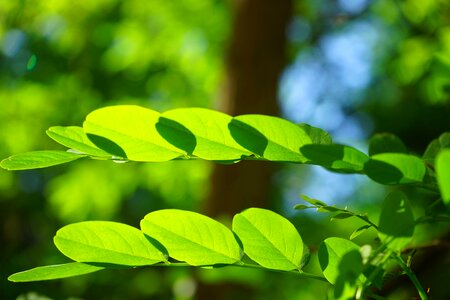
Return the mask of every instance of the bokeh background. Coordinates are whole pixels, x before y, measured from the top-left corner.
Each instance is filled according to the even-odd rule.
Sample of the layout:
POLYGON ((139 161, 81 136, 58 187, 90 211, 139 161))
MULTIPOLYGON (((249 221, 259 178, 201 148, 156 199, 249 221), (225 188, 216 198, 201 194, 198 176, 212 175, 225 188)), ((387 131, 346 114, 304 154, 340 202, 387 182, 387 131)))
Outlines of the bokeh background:
MULTIPOLYGON (((179 0, 175 1, 113 0, 79 1, 55 0, 1 0, 0 7, 0 158, 30 150, 59 149, 44 133, 48 127, 58 125, 81 125, 86 114, 97 108, 117 104, 137 104, 161 111, 173 108, 193 106, 217 109, 231 114, 258 113, 275 115, 320 127, 330 132, 336 141, 367 151, 367 140, 374 132, 392 132, 402 138, 413 154, 421 155, 430 141, 450 129, 450 3, 446 0, 278 0, 179 0)), ((294 222, 312 253, 309 271, 318 272, 315 254, 320 241, 329 236, 347 237, 359 225, 358 221, 329 221, 328 216, 292 210, 302 194, 368 214, 375 220, 387 189, 360 176, 333 174, 316 167, 255 162, 244 162, 231 166, 214 165, 203 161, 181 161, 158 164, 119 164, 97 161, 83 160, 69 164, 41 170, 14 172, 0 171, 0 299, 325 299, 329 288, 327 284, 293 276, 256 270, 215 270, 142 268, 133 270, 104 271, 86 276, 51 282, 16 284, 7 281, 7 275, 32 267, 68 261, 53 247, 52 238, 57 229, 67 224, 85 220, 113 220, 136 226, 146 213, 160 208, 177 208, 198 211, 227 222, 232 214, 251 206, 270 208, 288 217, 294 222)), ((450 262, 448 228, 445 224, 420 225, 413 240, 416 245, 423 245, 413 266, 436 300, 449 297, 450 262)), ((404 275, 386 281, 381 293, 394 299, 409 299, 414 296, 414 290, 404 275)), ((431 199, 425 190, 404 189, 411 196, 417 217, 429 203, 413 198, 431 199)), ((358 244, 372 243, 375 235, 369 232, 355 239, 358 244)))

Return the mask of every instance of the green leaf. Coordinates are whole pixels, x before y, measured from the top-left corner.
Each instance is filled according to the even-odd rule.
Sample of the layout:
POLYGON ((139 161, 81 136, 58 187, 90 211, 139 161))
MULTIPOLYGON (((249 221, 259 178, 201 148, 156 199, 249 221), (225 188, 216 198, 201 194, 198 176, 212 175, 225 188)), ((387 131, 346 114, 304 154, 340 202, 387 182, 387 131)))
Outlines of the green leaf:
POLYGON ((365 162, 369 159, 367 155, 352 147, 344 145, 332 144, 334 145, 314 145, 305 145, 300 149, 302 154, 309 160, 308 163, 318 165, 337 172, 352 173, 358 173, 362 172, 365 162))
POLYGON ((299 269, 303 254, 303 242, 298 232, 292 223, 283 217, 269 210, 257 208, 250 208, 234 216, 233 221, 233 231, 237 234, 243 245, 244 251, 249 257, 257 263, 267 268, 279 270, 290 270, 299 269))
POLYGON ((89 140, 82 127, 73 126, 65 127, 60 126, 56 126, 48 129, 46 132, 48 136, 57 142, 69 148, 76 150, 80 152, 91 156, 107 158, 111 158, 112 154, 108 153, 101 149, 96 146, 89 140))
POLYGON ((164 139, 157 131, 156 124, 161 116, 158 112, 142 107, 130 105, 121 105, 119 106, 112 106, 99 109, 92 112, 86 117, 83 127, 89 139, 99 148, 118 157, 134 161, 153 162, 160 162, 169 160, 186 155, 186 153, 177 148, 164 139))
POLYGON ((415 221, 412 209, 408 200, 405 194, 399 191, 393 191, 384 199, 379 220, 378 235, 381 241, 390 249, 399 251, 410 242, 414 233, 415 221))
POLYGON ((353 232, 350 236, 349 239, 352 240, 358 236, 363 233, 368 229, 373 226, 371 225, 364 225, 358 228, 354 231, 353 232))
POLYGON ((42 168, 48 167, 65 163, 81 158, 86 156, 78 154, 69 152, 52 150, 48 150, 44 151, 36 151, 23 153, 14 155, 7 158, 1 161, 0 166, 5 169, 10 170, 22 170, 42 168))
POLYGON ((222 224, 206 216, 193 212, 174 209, 166 209, 152 212, 146 215, 141 222, 141 228, 143 232, 163 245, 167 249, 169 256, 177 260, 182 261, 195 266, 221 264, 232 264, 237 262, 241 259, 240 248, 231 230, 222 224))
POLYGON ((404 144, 400 138, 393 134, 387 133, 380 133, 374 135, 369 141, 369 155, 372 156, 376 154, 385 153, 407 153, 407 150, 404 144))
POLYGON ((334 206, 330 206, 326 205, 327 206, 322 206, 317 208, 317 212, 333 212, 342 211, 342 209, 340 209, 334 206))
POLYGON ((315 199, 309 197, 305 195, 301 195, 301 198, 305 201, 315 206, 328 206, 325 202, 315 199))
POLYGON ((245 156, 253 154, 236 142, 231 135, 228 126, 233 118, 226 114, 217 111, 201 108, 181 108, 167 111, 161 115, 156 127, 160 135, 173 145, 189 154, 208 160, 219 160, 226 161, 240 159, 245 156))
POLYGON ((383 153, 372 156, 370 160, 365 164, 364 168, 368 177, 377 182, 383 184, 400 184, 417 183, 422 182, 426 172, 426 168, 424 162, 418 157, 412 155, 397 153, 383 153))
POLYGON ((446 149, 441 151, 438 155, 436 159, 436 171, 437 179, 442 197, 444 203, 450 208, 450 149, 446 149))
POLYGON ((314 206, 310 206, 301 204, 298 204, 294 206, 294 209, 299 210, 303 210, 312 208, 316 208, 314 206))
POLYGON ((341 258, 338 267, 339 274, 335 284, 334 295, 334 299, 354 299, 354 298, 359 281, 358 279, 362 276, 363 267, 362 257, 359 250, 355 249, 345 253, 341 258))
POLYGON ((298 124, 307 134, 310 138, 313 144, 323 144, 327 145, 332 144, 332 138, 329 133, 322 129, 315 127, 312 126, 305 123, 300 123, 302 124, 298 124))
POLYGON ((88 221, 68 225, 58 230, 54 239, 54 243, 61 252, 68 257, 76 261, 83 262, 111 263, 112 264, 134 266, 150 265, 167 260, 159 249, 158 249, 136 228, 121 223, 102 221, 88 221))
POLYGON ((436 157, 441 150, 446 148, 450 148, 450 132, 445 132, 439 136, 439 138, 433 140, 428 146, 423 156, 424 161, 432 165, 434 165, 436 157))
MULTIPOLYGON (((336 283, 340 275, 340 269, 342 258, 347 254, 353 251, 359 251, 360 247, 356 244, 348 240, 342 238, 332 237, 326 239, 320 244, 319 248, 318 255, 320 266, 325 278, 331 283, 334 284, 336 283)), ((348 267, 352 267, 351 265, 348 267)))
POLYGON ((234 139, 242 146, 253 153, 258 157, 273 161, 280 161, 304 163, 306 159, 299 150, 303 145, 312 143, 311 139, 305 131, 300 127, 286 120, 277 117, 262 115, 241 115, 234 118, 229 125, 230 132, 234 139))
POLYGON ((82 275, 98 271, 103 269, 105 267, 88 264, 77 262, 70 263, 56 265, 52 265, 39 267, 24 271, 13 274, 7 278, 8 280, 14 282, 26 282, 39 281, 59 279, 76 276, 82 275))
POLYGON ((354 215, 353 213, 346 212, 342 212, 344 213, 340 213, 335 215, 331 218, 331 220, 340 219, 345 219, 351 217, 355 216, 354 215))

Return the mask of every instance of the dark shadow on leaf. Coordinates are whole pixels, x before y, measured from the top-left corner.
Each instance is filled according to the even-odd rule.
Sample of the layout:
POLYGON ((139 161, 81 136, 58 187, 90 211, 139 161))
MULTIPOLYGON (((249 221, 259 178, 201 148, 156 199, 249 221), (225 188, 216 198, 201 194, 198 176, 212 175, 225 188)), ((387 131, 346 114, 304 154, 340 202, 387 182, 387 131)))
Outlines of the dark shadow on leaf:
POLYGON ((325 167, 330 168, 335 161, 341 161, 344 157, 344 149, 342 145, 327 145, 309 144, 301 147, 300 152, 309 160, 313 163, 325 167))
MULTIPOLYGON (((352 293, 356 292, 356 282, 363 270, 363 266, 362 259, 360 252, 356 250, 351 250, 342 256, 338 268, 339 274, 336 281, 335 286, 334 294, 336 298, 340 298, 343 294, 346 286, 353 289, 352 293)), ((345 292, 348 293, 348 291, 345 292)))
POLYGON ((127 159, 127 156, 125 152, 118 144, 111 140, 104 137, 88 133, 87 136, 92 143, 93 143, 99 148, 119 158, 127 159))
POLYGON ((145 234, 144 233, 145 238, 156 248, 161 252, 167 257, 169 256, 167 249, 157 240, 145 234))
POLYGON ((102 267, 106 269, 127 269, 132 268, 135 266, 125 265, 116 264, 108 263, 90 262, 82 262, 85 264, 94 266, 98 267, 102 267))
POLYGON ((192 132, 187 128, 178 122, 165 117, 161 116, 156 124, 156 129, 161 136, 171 144, 180 149, 184 150, 190 155, 192 155, 196 147, 197 143, 196 138, 192 132))
POLYGON ((392 165, 382 161, 376 160, 371 159, 364 164, 364 169, 368 177, 377 182, 383 184, 397 184, 403 177, 403 173, 399 169, 392 165))
POLYGON ((383 205, 379 220, 379 224, 378 231, 388 236, 396 238, 405 237, 409 238, 413 236, 414 232, 414 226, 415 222, 413 213, 407 201, 406 197, 403 193, 397 192, 393 192, 387 196, 383 205))
POLYGON ((327 267, 329 263, 329 254, 327 246, 325 242, 322 242, 320 245, 318 252, 318 257, 321 270, 325 270, 327 267))
POLYGON ((235 119, 231 119, 233 120, 228 124, 228 128, 232 137, 233 137, 236 142, 246 149, 259 156, 263 157, 265 151, 268 144, 268 140, 263 134, 253 127, 241 121, 235 119))

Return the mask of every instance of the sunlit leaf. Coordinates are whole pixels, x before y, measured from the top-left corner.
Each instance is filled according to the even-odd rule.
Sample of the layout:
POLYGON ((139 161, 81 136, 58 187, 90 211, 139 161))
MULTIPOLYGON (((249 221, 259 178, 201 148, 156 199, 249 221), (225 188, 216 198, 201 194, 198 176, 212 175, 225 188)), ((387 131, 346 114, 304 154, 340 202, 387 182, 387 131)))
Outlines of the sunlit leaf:
POLYGON ((338 276, 335 283, 334 295, 334 299, 353 299, 358 285, 360 276, 362 276, 363 268, 362 257, 359 250, 355 249, 345 253, 340 259, 340 262, 338 266, 339 275, 338 276))
POLYGON ((119 106, 112 106, 99 109, 92 112, 86 117, 83 127, 90 140, 98 147, 109 153, 122 158, 135 161, 154 162, 158 162, 167 161, 185 155, 186 153, 177 148, 164 139, 156 130, 156 124, 161 116, 158 112, 142 107, 130 105, 123 105, 119 106))
POLYGON ((315 206, 327 206, 327 204, 325 202, 315 199, 309 197, 305 195, 301 195, 301 198, 305 201, 315 206))
POLYGON ((450 206, 450 149, 445 149, 439 153, 436 159, 436 169, 437 179, 442 197, 444 203, 448 206, 450 206))
POLYGON ((367 155, 352 147, 344 145, 332 144, 334 145, 305 145, 300 150, 303 155, 309 160, 308 163, 317 165, 339 172, 358 173, 362 172, 365 162, 369 159, 367 155))
POLYGON ((393 134, 387 133, 379 133, 370 138, 369 143, 369 155, 372 156, 376 154, 385 153, 407 153, 407 150, 404 144, 400 138, 393 134))
POLYGON ((70 263, 56 265, 53 265, 38 267, 28 270, 16 273, 8 277, 8 280, 14 282, 26 282, 39 281, 59 279, 76 276, 82 275, 98 271, 104 269, 104 267, 88 264, 77 262, 70 263))
POLYGON ((143 232, 163 245, 168 252, 169 256, 177 260, 182 261, 195 266, 219 264, 233 264, 241 259, 240 248, 231 230, 222 224, 206 216, 193 212, 174 209, 166 209, 152 212, 146 215, 141 222, 141 228, 143 232))
POLYGON ((147 240, 139 229, 120 223, 101 221, 87 221, 68 225, 58 230, 54 239, 54 243, 61 252, 68 257, 76 261, 83 262, 89 262, 108 263, 120 265, 138 266, 143 265, 151 265, 165 260, 163 253, 147 240))
POLYGON ((384 184, 402 184, 422 182, 426 172, 426 168, 424 162, 418 157, 411 155, 399 153, 383 153, 372 156, 370 160, 365 164, 364 168, 367 175, 374 181, 384 184))
POLYGON ((56 126, 50 128, 46 131, 47 135, 57 142, 67 147, 78 151, 85 154, 98 157, 111 158, 112 154, 108 153, 101 149, 96 146, 89 140, 82 127, 73 126, 65 127, 60 126, 56 126))
POLYGON ((42 168, 48 167, 65 163, 79 159, 86 156, 74 153, 62 151, 52 150, 47 150, 43 151, 36 151, 23 153, 14 155, 7 158, 1 161, 0 166, 5 169, 10 170, 22 170, 42 168))
POLYGON ((411 241, 414 231, 415 219, 409 202, 405 194, 399 191, 392 192, 384 199, 381 212, 379 219, 378 236, 383 243, 387 244, 388 248, 399 251, 411 241))
POLYGON ((281 270, 292 270, 299 269, 303 254, 303 242, 298 232, 292 223, 283 217, 269 210, 257 208, 250 208, 234 216, 233 223, 233 231, 237 234, 243 245, 244 251, 250 258, 259 264, 267 268, 281 270))
POLYGON ((351 240, 357 237, 371 227, 373 226, 370 225, 364 225, 358 228, 354 231, 352 233, 349 238, 351 240))
POLYGON ((201 108, 183 108, 166 111, 162 113, 156 127, 160 135, 178 148, 189 154, 208 160, 223 160, 223 161, 240 159, 242 157, 251 155, 252 153, 244 148, 235 141, 231 135, 228 126, 233 118, 226 114, 217 111, 201 108))
POLYGON ((342 210, 334 206, 330 206, 326 205, 324 206, 322 206, 317 208, 317 212, 333 212, 342 211, 342 210))
POLYGON ((283 119, 276 117, 264 115, 241 115, 234 118, 229 125, 229 129, 233 137, 239 144, 259 157, 272 161, 300 162, 301 163, 307 161, 299 150, 303 145, 312 143, 311 139, 303 128, 283 119))
POLYGON ((320 128, 315 127, 305 123, 300 123, 302 124, 298 124, 306 133, 310 138, 313 144, 326 144, 324 145, 332 144, 332 138, 329 133, 324 130, 320 128))
POLYGON ((344 213, 340 213, 335 215, 331 218, 331 220, 340 219, 345 219, 351 217, 355 216, 354 215, 353 213, 346 212, 342 212, 344 213))
POLYGON ((325 277, 330 283, 335 284, 339 278, 340 272, 340 267, 342 259, 345 255, 353 251, 359 251, 360 247, 356 244, 346 239, 334 237, 332 237, 324 240, 319 247, 318 256, 321 269, 325 277))

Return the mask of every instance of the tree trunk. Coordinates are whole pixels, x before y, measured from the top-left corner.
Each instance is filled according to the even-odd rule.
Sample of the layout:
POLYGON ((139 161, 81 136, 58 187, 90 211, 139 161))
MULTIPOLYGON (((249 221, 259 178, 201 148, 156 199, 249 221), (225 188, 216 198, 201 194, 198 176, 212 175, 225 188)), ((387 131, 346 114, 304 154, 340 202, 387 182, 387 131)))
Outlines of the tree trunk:
MULTIPOLYGON (((273 115, 277 115, 278 111, 277 105, 278 81, 286 60, 286 30, 292 14, 292 0, 236 0, 233 1, 235 16, 227 59, 227 74, 221 110, 231 115, 249 114, 254 113, 273 115)), ((273 171, 273 164, 253 161, 246 161, 231 165, 215 165, 211 179, 211 190, 203 210, 207 215, 215 217, 225 215, 229 217, 248 207, 268 207, 270 198, 271 178, 273 171)), ((252 294, 248 287, 224 283, 220 285, 210 286, 201 284, 197 293, 198 299, 222 299, 251 298, 252 294)))
MULTIPOLYGON (((227 59, 227 74, 221 110, 232 115, 249 114, 253 113, 273 115, 277 115, 278 111, 277 105, 278 81, 286 60, 286 30, 292 14, 292 1, 288 0, 279 1, 271 0, 233 0, 235 16, 227 59)), ((262 162, 245 161, 234 165, 215 165, 211 180, 211 191, 207 200, 204 210, 210 216, 226 215, 230 216, 250 206, 267 207, 269 203, 272 171, 274 165, 262 162)))

